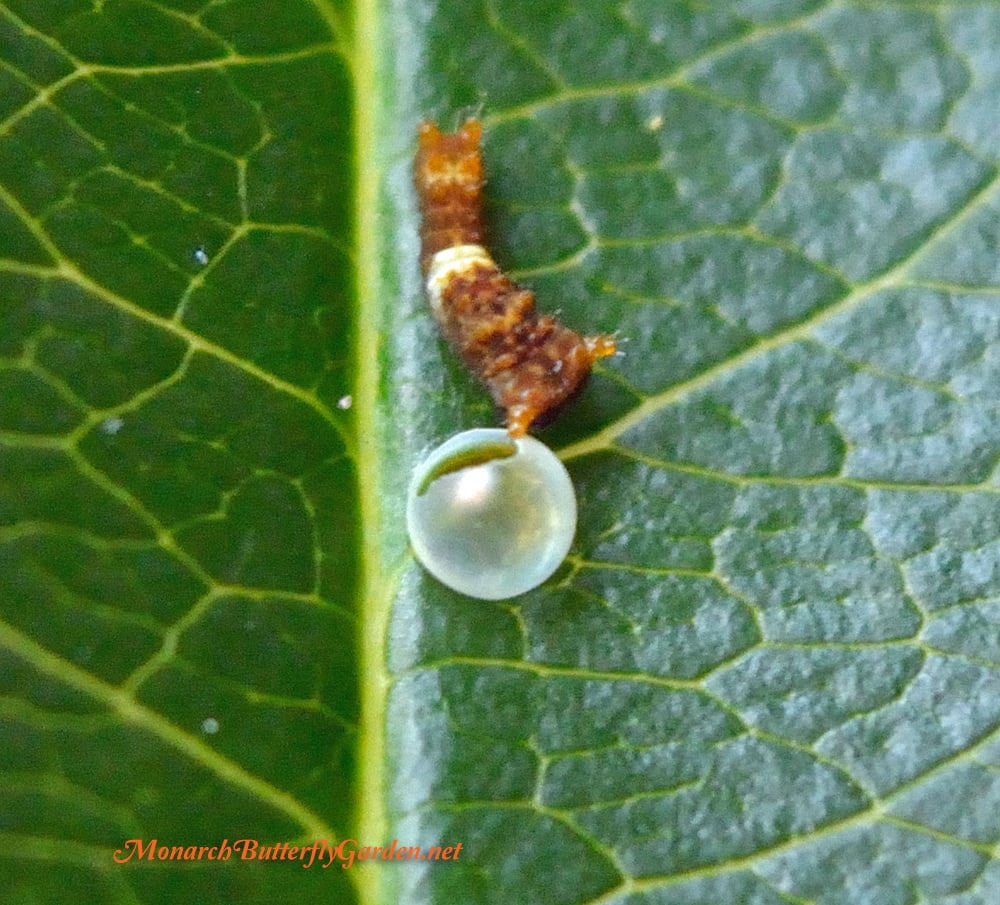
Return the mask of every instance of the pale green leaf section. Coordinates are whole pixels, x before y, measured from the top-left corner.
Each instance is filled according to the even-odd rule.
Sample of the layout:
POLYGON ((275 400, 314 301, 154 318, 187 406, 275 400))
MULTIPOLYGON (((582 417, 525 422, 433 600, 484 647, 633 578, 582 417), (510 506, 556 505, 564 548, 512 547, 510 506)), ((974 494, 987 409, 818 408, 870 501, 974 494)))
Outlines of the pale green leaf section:
MULTIPOLYGON (((951 903, 985 905, 1000 898, 998 794, 1000 535, 1000 313, 997 275, 998 121, 998 4, 595 3, 446 3, 399 14, 427 39, 410 73, 418 111, 395 107, 407 128, 428 112, 450 124, 481 109, 495 251, 548 306, 585 331, 618 330, 625 356, 602 365, 584 396, 541 436, 559 448, 576 481, 581 523, 567 566, 541 589, 500 605, 465 600, 441 589, 413 563, 401 576, 391 627, 388 749, 397 777, 388 794, 398 836, 465 841, 462 864, 397 872, 398 901, 631 905, 951 903)), ((443 352, 439 365, 417 285, 402 275, 406 308, 395 339, 395 420, 415 427, 405 446, 412 461, 436 440, 491 417, 443 352)))

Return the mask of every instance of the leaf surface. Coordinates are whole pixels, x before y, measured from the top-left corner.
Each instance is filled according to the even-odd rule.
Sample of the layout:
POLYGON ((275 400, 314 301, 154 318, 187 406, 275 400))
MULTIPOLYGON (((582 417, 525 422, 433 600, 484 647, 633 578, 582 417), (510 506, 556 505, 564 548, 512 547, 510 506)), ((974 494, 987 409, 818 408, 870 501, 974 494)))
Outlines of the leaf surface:
POLYGON ((149 902, 180 901, 666 903, 989 904, 1000 894, 995 848, 1000 835, 1000 607, 998 203, 998 4, 629 3, 372 4, 4 0, 0 5, 0 651, 1 874, 10 901, 149 902), (540 437, 560 452, 576 484, 581 522, 568 562, 544 587, 509 602, 476 602, 444 590, 411 559, 401 515, 410 469, 435 444, 464 428, 494 424, 492 407, 437 336, 422 295, 410 170, 415 126, 425 116, 456 126, 472 110, 484 120, 490 234, 497 259, 573 327, 619 333, 626 355, 601 364, 583 395, 540 437), (299 861, 113 861, 131 838, 171 845, 359 839, 359 844, 463 845, 457 861, 302 869, 299 861))

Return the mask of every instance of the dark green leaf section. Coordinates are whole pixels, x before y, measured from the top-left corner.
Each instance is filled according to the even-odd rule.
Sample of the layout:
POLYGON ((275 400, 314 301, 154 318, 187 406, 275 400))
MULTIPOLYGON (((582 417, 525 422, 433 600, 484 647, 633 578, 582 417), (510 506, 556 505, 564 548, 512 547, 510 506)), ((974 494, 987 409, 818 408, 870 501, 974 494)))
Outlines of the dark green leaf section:
MULTIPOLYGON (((515 600, 488 604, 448 593, 412 563, 403 566, 390 629, 389 798, 396 834, 465 845, 460 862, 397 873, 398 900, 413 903, 525 901, 641 905, 944 903, 986 905, 1000 898, 997 743, 1000 720, 1000 483, 1000 364, 997 68, 998 4, 847 4, 765 0, 724 5, 632 1, 622 4, 440 3, 428 20, 403 10, 409 34, 428 35, 418 55, 402 55, 400 83, 415 84, 418 111, 397 104, 399 162, 389 177, 401 216, 414 216, 404 148, 419 116, 435 116, 451 127, 474 109, 484 121, 489 224, 497 257, 537 292, 538 304, 586 332, 617 330, 625 356, 602 363, 584 394, 542 438, 561 449, 577 488, 581 522, 568 562, 547 585, 515 600)), ((493 423, 489 407, 434 334, 414 271, 415 245, 406 235, 398 278, 404 305, 388 365, 398 378, 386 391, 402 460, 411 463, 456 430, 493 423)))
POLYGON ((355 646, 359 551, 358 464, 351 406, 354 333, 352 91, 332 12, 302 3, 97 2, 0 2, 0 789, 0 881, 6 902, 152 903, 167 902, 354 902, 357 894, 348 871, 276 862, 112 860, 130 838, 169 846, 216 845, 241 839, 294 844, 349 835, 355 794, 359 667, 355 646))

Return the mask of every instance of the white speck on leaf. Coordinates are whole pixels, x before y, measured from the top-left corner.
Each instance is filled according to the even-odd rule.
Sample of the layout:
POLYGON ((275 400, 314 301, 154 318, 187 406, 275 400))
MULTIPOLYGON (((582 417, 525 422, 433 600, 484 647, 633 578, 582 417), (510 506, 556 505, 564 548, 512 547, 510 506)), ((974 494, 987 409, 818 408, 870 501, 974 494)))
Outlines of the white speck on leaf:
POLYGON ((337 407, 342 410, 346 410, 350 409, 353 403, 353 399, 351 395, 345 395, 339 399, 337 403, 337 407))
POLYGON ((113 436, 117 434, 124 425, 124 419, 118 416, 110 416, 101 423, 100 428, 106 435, 113 436))
POLYGON ((198 246, 193 253, 193 257, 196 263, 203 266, 208 264, 209 258, 207 251, 203 246, 198 246))
POLYGON ((219 731, 220 725, 217 719, 210 717, 202 721, 201 728, 203 733, 209 735, 214 735, 219 731))

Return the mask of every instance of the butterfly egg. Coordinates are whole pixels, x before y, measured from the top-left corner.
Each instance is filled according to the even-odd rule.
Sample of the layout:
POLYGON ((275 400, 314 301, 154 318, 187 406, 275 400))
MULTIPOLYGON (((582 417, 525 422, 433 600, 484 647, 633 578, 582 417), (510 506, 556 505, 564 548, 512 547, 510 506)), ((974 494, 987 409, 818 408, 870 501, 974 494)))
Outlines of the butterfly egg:
POLYGON ((407 503, 407 528, 415 554, 426 569, 446 586, 471 597, 492 600, 514 597, 537 587, 555 572, 568 552, 575 534, 577 511, 574 488, 564 465, 546 445, 531 437, 512 438, 502 429, 474 429, 454 436, 435 449, 415 470, 409 488, 407 503))

